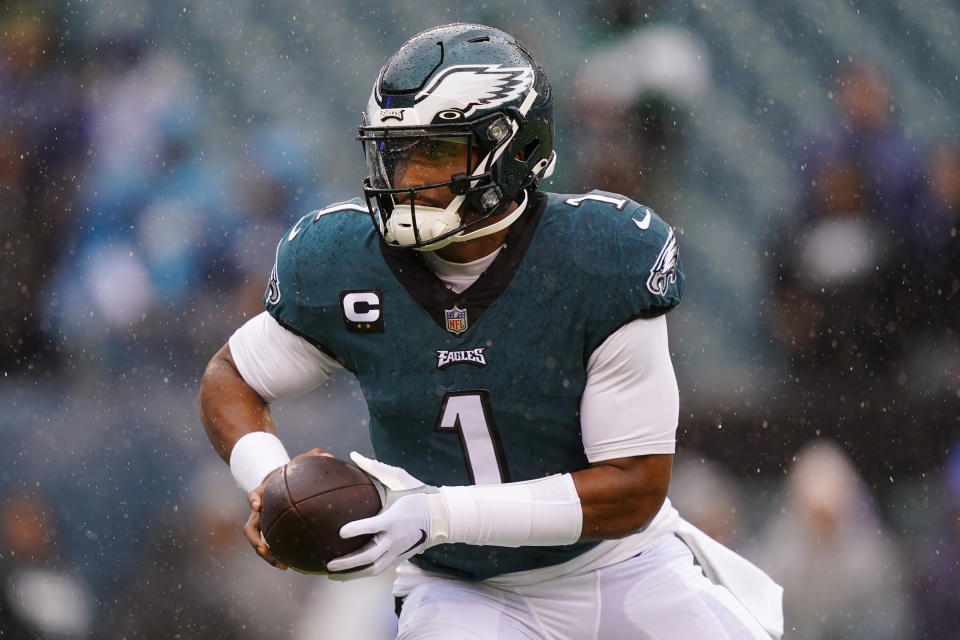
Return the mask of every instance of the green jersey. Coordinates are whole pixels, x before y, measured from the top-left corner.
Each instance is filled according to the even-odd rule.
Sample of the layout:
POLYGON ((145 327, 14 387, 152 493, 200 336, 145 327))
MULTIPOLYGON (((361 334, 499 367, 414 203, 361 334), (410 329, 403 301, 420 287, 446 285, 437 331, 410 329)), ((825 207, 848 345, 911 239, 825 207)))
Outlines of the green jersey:
MULTIPOLYGON (((580 433, 579 410, 589 356, 613 331, 633 319, 664 314, 680 302, 684 281, 673 230, 651 210, 617 194, 595 191, 581 196, 531 192, 528 210, 513 225, 504 247, 477 281, 461 293, 453 293, 427 268, 418 252, 384 246, 371 224, 365 204, 354 200, 304 215, 281 240, 265 299, 267 310, 282 325, 338 360, 357 377, 368 407, 370 435, 377 459, 403 468, 426 483, 439 486, 521 481, 588 468, 580 433)), ((411 560, 422 568, 478 579, 565 562, 596 544, 578 543, 566 546, 509 548, 449 544, 434 546, 411 560)))

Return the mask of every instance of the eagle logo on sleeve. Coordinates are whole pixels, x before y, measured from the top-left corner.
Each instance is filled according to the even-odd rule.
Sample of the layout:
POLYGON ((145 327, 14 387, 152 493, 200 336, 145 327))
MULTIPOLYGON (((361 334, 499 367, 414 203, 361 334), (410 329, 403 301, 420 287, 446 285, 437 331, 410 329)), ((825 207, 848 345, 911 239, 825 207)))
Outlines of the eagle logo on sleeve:
MULTIPOLYGON (((455 65, 441 73, 425 88, 416 95, 416 111, 431 117, 434 123, 455 122, 471 115, 478 109, 491 109, 514 100, 523 95, 532 87, 535 78, 531 67, 505 67, 495 65, 455 65)), ((429 118, 420 118, 424 122, 430 122, 429 118)))
POLYGON ((264 300, 267 305, 277 305, 281 299, 281 292, 278 275, 279 252, 282 241, 276 247, 275 260, 269 278, 266 290, 264 296, 264 300))
POLYGON ((655 295, 666 296, 669 285, 676 282, 677 276, 678 252, 678 244, 674 233, 671 229, 654 265, 651 269, 646 285, 649 291, 655 295))

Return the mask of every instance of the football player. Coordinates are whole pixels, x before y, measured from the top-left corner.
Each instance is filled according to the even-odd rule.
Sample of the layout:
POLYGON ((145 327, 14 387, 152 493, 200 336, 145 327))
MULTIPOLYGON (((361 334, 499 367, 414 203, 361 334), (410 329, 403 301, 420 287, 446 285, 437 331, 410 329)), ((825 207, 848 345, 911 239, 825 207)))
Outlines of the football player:
POLYGON ((334 579, 363 579, 399 562, 394 592, 400 603, 400 639, 769 638, 782 634, 781 591, 760 570, 682 521, 667 499, 678 418, 678 389, 668 349, 666 313, 680 302, 684 281, 674 232, 656 213, 622 195, 600 191, 564 195, 538 190, 554 168, 552 89, 543 70, 519 41, 501 31, 480 25, 454 24, 433 28, 410 39, 382 66, 358 131, 368 168, 362 197, 305 214, 280 240, 265 297, 266 311, 243 325, 210 361, 200 391, 201 413, 209 438, 247 494, 252 510, 244 534, 260 556, 278 566, 256 529, 264 478, 290 459, 270 420, 270 402, 310 391, 342 367, 358 377, 369 411, 369 429, 377 461, 352 453, 353 461, 380 482, 385 505, 377 516, 344 525, 341 537, 375 534, 368 546, 328 563, 334 579))

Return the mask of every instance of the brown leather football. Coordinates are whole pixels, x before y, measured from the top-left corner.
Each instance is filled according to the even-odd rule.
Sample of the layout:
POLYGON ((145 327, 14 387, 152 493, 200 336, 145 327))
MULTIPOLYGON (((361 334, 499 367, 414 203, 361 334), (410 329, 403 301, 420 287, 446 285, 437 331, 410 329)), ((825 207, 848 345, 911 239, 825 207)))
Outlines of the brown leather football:
POLYGON ((381 507, 380 497, 369 476, 355 466, 337 458, 326 456, 305 456, 293 460, 269 477, 264 491, 260 515, 260 528, 272 554, 290 567, 304 573, 327 573, 326 565, 330 560, 354 551, 366 544, 373 536, 365 535, 344 540, 339 537, 339 529, 348 522, 376 515, 381 507))

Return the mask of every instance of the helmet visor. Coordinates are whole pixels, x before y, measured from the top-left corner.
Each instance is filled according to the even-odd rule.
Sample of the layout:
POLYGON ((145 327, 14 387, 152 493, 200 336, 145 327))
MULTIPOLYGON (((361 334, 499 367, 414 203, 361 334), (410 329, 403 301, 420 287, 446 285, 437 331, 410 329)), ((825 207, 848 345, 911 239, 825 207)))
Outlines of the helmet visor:
POLYGON ((363 139, 368 174, 371 187, 380 190, 405 190, 419 187, 449 184, 454 175, 471 175, 476 147, 472 142, 472 135, 468 132, 460 134, 445 133, 441 135, 423 133, 414 136, 412 131, 399 135, 367 131, 363 139))

